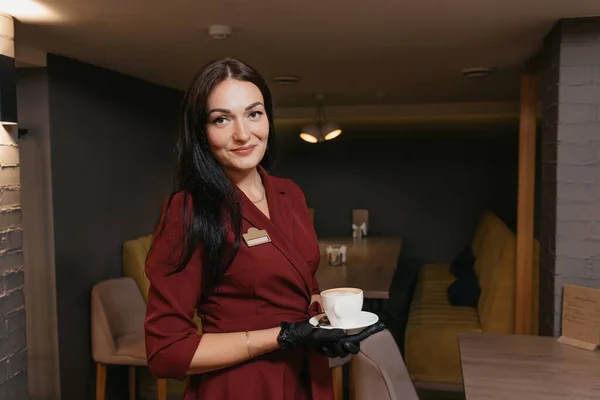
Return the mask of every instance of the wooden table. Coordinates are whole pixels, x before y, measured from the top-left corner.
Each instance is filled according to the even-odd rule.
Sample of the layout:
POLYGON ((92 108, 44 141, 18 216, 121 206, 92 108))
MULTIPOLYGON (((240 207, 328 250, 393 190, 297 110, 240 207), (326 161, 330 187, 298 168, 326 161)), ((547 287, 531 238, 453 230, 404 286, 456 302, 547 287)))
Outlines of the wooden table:
POLYGON ((316 276, 321 290, 339 287, 357 287, 363 290, 365 298, 389 299, 389 288, 396 269, 398 259, 402 245, 402 239, 398 237, 386 237, 368 236, 360 240, 355 240, 351 236, 338 238, 319 238, 319 244, 322 256, 316 276), (341 266, 331 266, 328 262, 326 248, 331 245, 336 246, 346 245, 347 249, 346 254, 346 264, 341 266))
POLYGON ((508 335, 468 332, 462 332, 458 334, 466 400, 504 400, 508 399, 515 400, 569 400, 600 399, 600 351, 593 352, 558 343, 554 337, 547 337, 523 335, 508 335))
MULTIPOLYGON (((355 240, 350 236, 348 237, 326 238, 320 238, 319 243, 321 254, 319 268, 316 275, 320 290, 324 290, 337 287, 355 287, 363 289, 364 298, 379 299, 389 299, 389 288, 395 272, 402 245, 402 239, 397 237, 385 237, 367 236, 360 240, 355 240), (329 245, 338 247, 344 244, 347 248, 345 265, 337 266, 329 266, 326 250, 329 245)), ((334 400, 342 400, 343 375, 342 366, 351 360, 351 356, 343 360, 330 360, 334 391, 334 400)))

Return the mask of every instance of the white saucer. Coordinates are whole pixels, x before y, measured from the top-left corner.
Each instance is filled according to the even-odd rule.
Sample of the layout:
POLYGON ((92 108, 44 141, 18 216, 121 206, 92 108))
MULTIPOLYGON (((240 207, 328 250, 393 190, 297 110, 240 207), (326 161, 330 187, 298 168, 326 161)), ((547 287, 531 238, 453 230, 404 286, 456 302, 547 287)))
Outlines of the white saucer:
MULTIPOLYGON (((350 326, 345 326, 340 328, 346 330, 348 334, 354 334, 358 333, 364 329, 376 323, 379 319, 377 315, 370 312, 361 311, 356 325, 350 326)), ((327 314, 323 313, 313 317, 308 322, 314 326, 317 326, 319 320, 327 314)), ((322 325, 318 328, 329 329, 334 329, 331 325, 327 324, 328 325, 322 325)))

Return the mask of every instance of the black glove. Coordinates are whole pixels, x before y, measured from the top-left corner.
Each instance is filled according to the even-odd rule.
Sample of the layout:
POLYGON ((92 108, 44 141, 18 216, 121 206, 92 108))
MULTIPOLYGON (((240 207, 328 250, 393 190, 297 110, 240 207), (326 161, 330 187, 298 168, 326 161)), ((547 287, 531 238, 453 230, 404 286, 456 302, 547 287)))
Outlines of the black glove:
POLYGON ((330 358, 345 357, 351 354, 356 355, 360 350, 360 342, 372 335, 385 329, 385 324, 380 321, 356 334, 344 337, 335 341, 329 345, 323 346, 320 348, 321 352, 330 358))
POLYGON ((287 350, 303 346, 310 346, 318 348, 325 346, 330 346, 333 342, 346 336, 346 331, 342 329, 331 329, 331 330, 316 328, 307 321, 290 323, 284 322, 281 323, 281 330, 277 338, 278 342, 282 350, 287 350))

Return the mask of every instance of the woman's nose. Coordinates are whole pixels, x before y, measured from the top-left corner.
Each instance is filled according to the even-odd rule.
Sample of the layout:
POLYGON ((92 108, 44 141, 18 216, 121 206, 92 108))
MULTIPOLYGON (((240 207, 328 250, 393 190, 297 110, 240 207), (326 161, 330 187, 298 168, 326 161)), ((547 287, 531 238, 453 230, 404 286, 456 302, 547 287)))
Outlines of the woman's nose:
POLYGON ((235 124, 234 129, 234 133, 233 135, 235 140, 242 142, 243 142, 247 141, 250 137, 250 130, 243 120, 238 120, 235 124))

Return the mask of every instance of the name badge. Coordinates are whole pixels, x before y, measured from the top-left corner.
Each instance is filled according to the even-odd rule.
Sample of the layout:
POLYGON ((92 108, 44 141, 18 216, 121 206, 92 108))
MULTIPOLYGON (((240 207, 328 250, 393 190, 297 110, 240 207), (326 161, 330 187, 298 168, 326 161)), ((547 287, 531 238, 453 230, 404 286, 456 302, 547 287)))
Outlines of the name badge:
POLYGON ((271 242, 270 238, 265 230, 259 230, 253 227, 250 227, 247 233, 243 234, 243 238, 248 246, 249 247, 257 246, 258 245, 271 242))

